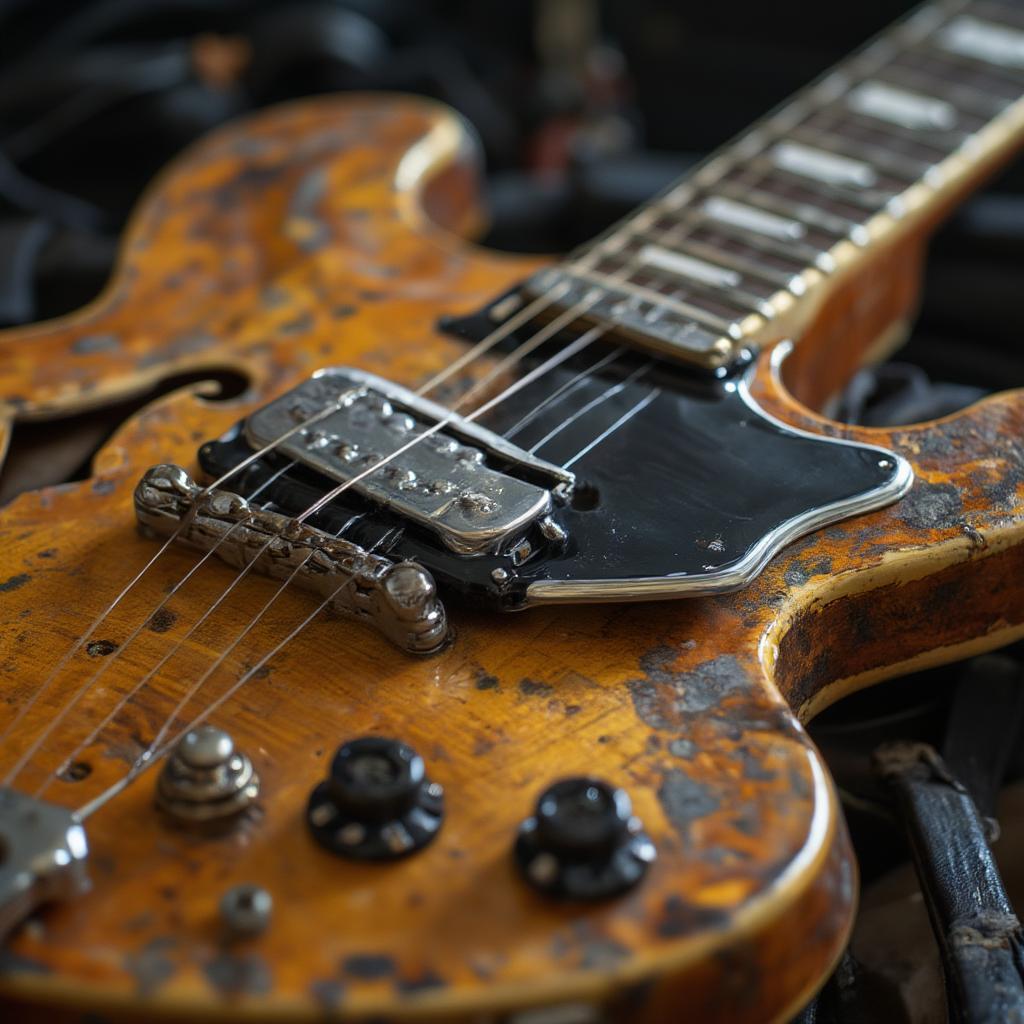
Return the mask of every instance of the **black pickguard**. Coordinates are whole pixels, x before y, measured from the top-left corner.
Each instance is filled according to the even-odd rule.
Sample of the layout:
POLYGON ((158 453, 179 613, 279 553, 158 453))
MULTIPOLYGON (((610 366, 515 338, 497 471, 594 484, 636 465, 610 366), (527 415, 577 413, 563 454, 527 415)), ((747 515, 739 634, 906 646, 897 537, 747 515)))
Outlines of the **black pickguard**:
MULTIPOLYGON (((507 554, 464 557, 445 549, 433 534, 408 526, 385 507, 372 506, 350 490, 309 520, 312 524, 381 553, 419 561, 433 573, 443 592, 452 589, 499 608, 517 608, 538 598, 529 585, 587 581, 618 586, 604 595, 566 591, 564 600, 631 599, 673 595, 656 591, 632 594, 628 580, 666 580, 682 594, 734 589, 756 574, 774 551, 794 537, 851 513, 841 508, 875 494, 877 505, 896 499, 909 468, 884 450, 809 436, 772 421, 744 397, 747 367, 725 379, 692 375, 661 362, 648 367, 643 356, 624 354, 610 361, 599 374, 573 380, 610 350, 594 346, 571 364, 562 365, 495 408, 484 425, 504 435, 563 385, 563 394, 512 435, 516 444, 528 449, 569 419, 570 423, 537 451, 543 458, 562 465, 604 434, 603 439, 571 466, 578 478, 575 505, 557 508, 554 518, 568 533, 565 543, 546 540, 534 526, 528 534, 534 553, 516 568, 507 554), (508 578, 499 584, 491 574, 503 568, 508 578)), ((288 470, 254 501, 296 515, 333 487, 333 482, 302 466, 288 470)), ((201 467, 212 477, 220 476, 252 452, 237 428, 200 450, 201 467)), ((272 452, 233 478, 226 486, 247 497, 286 462, 272 452)), ((546 587, 543 600, 563 599, 557 590, 546 587)))

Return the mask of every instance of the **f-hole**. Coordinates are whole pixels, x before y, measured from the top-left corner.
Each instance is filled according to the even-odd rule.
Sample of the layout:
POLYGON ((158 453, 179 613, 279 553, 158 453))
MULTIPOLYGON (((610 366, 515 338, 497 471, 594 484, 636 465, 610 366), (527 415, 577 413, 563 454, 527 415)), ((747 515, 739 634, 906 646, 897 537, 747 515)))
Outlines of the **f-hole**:
POLYGON ((148 391, 120 402, 115 402, 73 415, 38 421, 15 422, 6 457, 0 467, 0 507, 25 491, 89 478, 94 456, 121 424, 154 400, 192 384, 211 381, 216 385, 202 395, 204 400, 217 402, 235 399, 246 391, 250 383, 246 375, 233 368, 211 368, 164 378, 148 391))

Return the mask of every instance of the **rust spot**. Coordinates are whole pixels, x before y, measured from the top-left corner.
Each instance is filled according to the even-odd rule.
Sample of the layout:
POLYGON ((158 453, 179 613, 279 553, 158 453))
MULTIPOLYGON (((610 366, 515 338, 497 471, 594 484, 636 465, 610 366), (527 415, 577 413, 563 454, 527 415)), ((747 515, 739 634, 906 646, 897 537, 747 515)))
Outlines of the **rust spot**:
POLYGON ((550 684, 528 678, 523 678, 518 685, 519 692, 525 697, 548 697, 554 694, 555 690, 550 684))
POLYGON ((343 1001, 345 990, 344 983, 335 979, 313 980, 310 986, 310 993, 313 999, 321 1006, 328 1010, 336 1010, 343 1001))
POLYGON ((680 770, 673 769, 665 773, 657 792, 659 801, 669 821, 677 832, 684 840, 688 839, 690 828, 694 822, 718 810, 720 805, 719 800, 707 785, 691 778, 680 770))
POLYGON ((203 966, 203 971, 210 984, 222 994, 232 996, 244 994, 263 995, 272 989, 272 978, 269 968, 263 959, 253 952, 241 955, 223 952, 203 966))
POLYGON ((898 506, 897 514, 902 521, 915 529, 926 530, 947 529, 959 525, 962 520, 962 502, 959 490, 952 483, 933 484, 918 479, 909 493, 898 506))
POLYGON ((425 970, 421 975, 412 978, 395 980, 395 989, 402 995, 413 995, 422 991, 445 987, 446 983, 442 977, 432 970, 425 970))
POLYGON ((475 672, 476 677, 475 682, 476 689, 482 691, 500 688, 499 680, 496 676, 485 673, 482 669, 477 669, 475 672))
POLYGON ((159 633, 164 633, 170 630, 177 620, 177 615, 170 608, 164 607, 159 609, 151 616, 147 625, 152 632, 159 633))
POLYGON ((833 570, 832 559, 826 556, 815 561, 807 562, 795 561, 787 567, 784 576, 785 582, 791 586, 799 586, 809 581, 812 577, 831 574, 833 570))
POLYGON ((727 913, 718 909, 694 906, 675 894, 665 900, 662 910, 657 919, 655 929, 658 935, 665 938, 677 938, 698 931, 727 925, 730 919, 727 913))
POLYGON ((314 319, 308 312, 303 314, 281 325, 278 329, 278 333, 285 336, 293 336, 308 333, 314 326, 314 319))
POLYGON ((661 645, 639 659, 646 678, 627 681, 627 686, 639 717, 652 728, 663 730, 675 727, 680 714, 702 713, 720 704, 727 697, 750 690, 751 685, 745 669, 734 655, 723 655, 703 663, 690 671, 678 673, 669 668, 676 658, 676 651, 661 645))
POLYGON ((397 970, 397 965, 392 957, 380 954, 356 954, 346 958, 341 965, 342 972, 347 975, 362 980, 376 980, 393 976, 397 970))
POLYGON ((177 973, 177 964, 169 955, 178 945, 177 939, 169 936, 160 936, 149 941, 138 951, 127 956, 125 960, 125 968, 134 979, 139 994, 145 996, 151 995, 177 973))
POLYGON ((117 335, 110 333, 104 334, 93 334, 80 337, 72 343, 71 350, 77 354, 90 354, 117 350, 120 346, 121 342, 117 335))

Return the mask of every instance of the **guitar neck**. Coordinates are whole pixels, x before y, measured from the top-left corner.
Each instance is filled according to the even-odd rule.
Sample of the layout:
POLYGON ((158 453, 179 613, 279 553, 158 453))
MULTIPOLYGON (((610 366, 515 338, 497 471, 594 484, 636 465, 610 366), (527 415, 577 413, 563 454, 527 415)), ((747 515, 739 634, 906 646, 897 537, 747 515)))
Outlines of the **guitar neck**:
POLYGON ((1024 12, 1007 0, 952 0, 923 6, 717 152, 678 183, 563 262, 533 278, 529 290, 552 297, 555 313, 576 307, 580 317, 642 346, 711 368, 729 364, 750 347, 790 333, 817 307, 823 288, 886 245, 934 220, 1012 151, 1024 135, 1024 12))

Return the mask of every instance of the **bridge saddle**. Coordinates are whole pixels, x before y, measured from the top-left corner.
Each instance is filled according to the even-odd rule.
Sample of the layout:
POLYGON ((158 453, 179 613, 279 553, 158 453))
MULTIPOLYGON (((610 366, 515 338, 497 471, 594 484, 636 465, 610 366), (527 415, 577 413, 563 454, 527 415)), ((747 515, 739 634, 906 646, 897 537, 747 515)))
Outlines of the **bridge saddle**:
POLYGON ((175 536, 176 541, 202 551, 214 551, 220 559, 240 570, 253 562, 255 572, 286 581, 321 595, 335 612, 371 625, 408 653, 425 654, 438 649, 447 637, 447 618, 429 571, 413 561, 392 561, 295 519, 257 506, 231 491, 200 488, 183 468, 173 465, 157 465, 146 472, 135 491, 136 516, 142 530, 150 535, 175 536))

